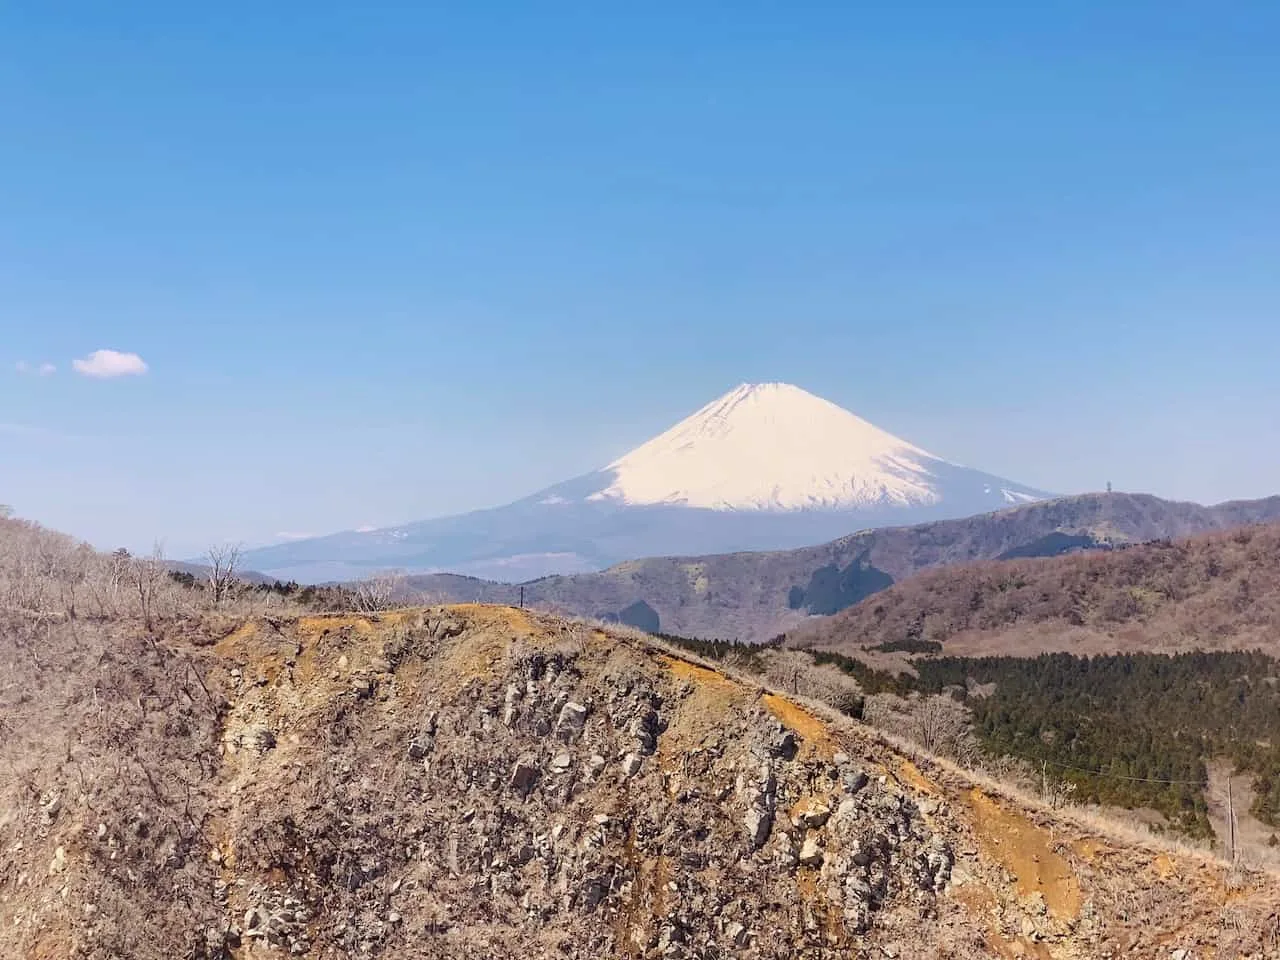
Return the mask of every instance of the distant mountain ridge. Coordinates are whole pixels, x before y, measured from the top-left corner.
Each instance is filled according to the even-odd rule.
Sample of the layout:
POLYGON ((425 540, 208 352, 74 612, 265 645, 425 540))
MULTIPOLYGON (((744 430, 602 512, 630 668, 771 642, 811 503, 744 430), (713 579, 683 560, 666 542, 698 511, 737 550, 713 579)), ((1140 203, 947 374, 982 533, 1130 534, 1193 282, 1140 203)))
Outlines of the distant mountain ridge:
MULTIPOLYGON (((833 614, 924 569, 976 560, 1053 555, 1177 537, 1280 519, 1280 497, 1208 506, 1169 501, 1142 494, 1111 493, 1081 495, 1040 502, 964 519, 864 531, 820 545, 795 550, 647 559, 623 562, 601 572, 541 578, 522 584, 525 604, 566 613, 618 619, 646 628, 689 636, 762 641, 819 615, 833 614)), ((413 585, 442 600, 517 603, 522 587, 450 574, 411 577, 413 585)))
POLYGON ((833 649, 853 656, 863 649, 912 640, 933 644, 942 655, 1023 657, 1055 652, 1086 654, 1260 649, 1274 657, 1280 653, 1280 520, 1229 530, 1218 530, 1140 544, 1124 550, 970 563, 928 570, 838 614, 805 624, 788 635, 788 644, 833 649))
POLYGON ((771 383, 740 385, 666 431, 602 468, 502 507, 371 531, 351 531, 248 551, 244 563, 275 576, 313 582, 355 579, 377 569, 396 568, 423 572, 446 571, 512 581, 549 574, 595 571, 634 557, 792 548, 825 541, 850 530, 963 516, 1048 497, 1045 492, 943 460, 796 386, 771 383))

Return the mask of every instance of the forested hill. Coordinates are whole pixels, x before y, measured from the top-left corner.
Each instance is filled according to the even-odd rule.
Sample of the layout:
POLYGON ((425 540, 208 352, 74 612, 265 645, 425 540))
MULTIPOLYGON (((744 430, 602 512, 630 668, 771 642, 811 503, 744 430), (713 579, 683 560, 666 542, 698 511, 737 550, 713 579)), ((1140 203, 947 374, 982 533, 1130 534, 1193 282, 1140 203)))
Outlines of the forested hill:
POLYGON ((944 653, 959 655, 1002 654, 1028 656, 1053 650, 1080 653, 1254 649, 1280 654, 1280 524, 1272 523, 1107 551, 1086 552, 1057 557, 973 563, 923 572, 832 617, 808 624, 788 637, 788 644, 856 652, 875 645, 920 650, 939 644, 944 653))
POLYGON ((915 662, 915 673, 890 674, 834 652, 812 651, 818 663, 832 663, 854 676, 866 694, 950 693, 969 708, 974 733, 987 755, 1047 765, 1046 775, 1070 785, 1074 801, 1156 809, 1174 829, 1199 837, 1211 834, 1205 793, 1208 763, 1215 758, 1227 759, 1236 773, 1248 772, 1254 788, 1251 813, 1268 826, 1280 824, 1280 661, 1257 652, 1188 653, 1169 655, 1141 653, 1078 657, 1063 652, 1035 657, 924 657, 915 662))

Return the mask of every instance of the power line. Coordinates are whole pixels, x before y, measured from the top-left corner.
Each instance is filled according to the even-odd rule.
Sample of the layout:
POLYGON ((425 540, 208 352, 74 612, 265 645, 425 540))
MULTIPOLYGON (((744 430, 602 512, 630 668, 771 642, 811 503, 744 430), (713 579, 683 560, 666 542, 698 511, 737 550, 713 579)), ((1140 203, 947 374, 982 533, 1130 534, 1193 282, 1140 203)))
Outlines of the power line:
POLYGON ((1017 757, 1028 762, 1038 762, 1065 769, 1100 777, 1131 782, 1151 783, 1169 785, 1203 785, 1203 780, 1172 780, 1129 776, 1110 773, 1076 766, 1042 758, 1017 757))

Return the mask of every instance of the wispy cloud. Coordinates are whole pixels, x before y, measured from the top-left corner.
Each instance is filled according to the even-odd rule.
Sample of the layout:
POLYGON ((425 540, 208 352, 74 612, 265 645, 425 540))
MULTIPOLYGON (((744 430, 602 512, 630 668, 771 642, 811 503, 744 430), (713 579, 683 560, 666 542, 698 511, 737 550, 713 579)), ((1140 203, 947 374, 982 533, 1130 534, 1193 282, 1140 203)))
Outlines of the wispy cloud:
POLYGON ((363 525, 356 528, 354 532, 361 533, 368 533, 373 532, 379 528, 372 525, 363 525))
POLYGON ((108 438, 99 437, 36 424, 9 422, 0 422, 0 436, 12 438, 14 443, 26 440, 36 443, 47 442, 63 443, 68 442, 76 443, 91 442, 108 438))
POLYGON ((47 428, 33 425, 0 422, 0 434, 14 436, 37 437, 59 437, 63 435, 47 428))
POLYGON ((102 379, 141 375, 147 372, 148 366, 138 354, 106 349, 95 350, 86 358, 74 360, 72 365, 76 372, 84 376, 102 379))
POLYGON ((54 364, 46 362, 38 364, 31 364, 25 361, 20 360, 15 365, 16 372, 21 375, 33 375, 43 377, 51 376, 55 373, 57 368, 54 364))
POLYGON ((298 532, 277 532, 274 537, 279 540, 290 541, 302 540, 314 538, 316 535, 312 533, 298 532))

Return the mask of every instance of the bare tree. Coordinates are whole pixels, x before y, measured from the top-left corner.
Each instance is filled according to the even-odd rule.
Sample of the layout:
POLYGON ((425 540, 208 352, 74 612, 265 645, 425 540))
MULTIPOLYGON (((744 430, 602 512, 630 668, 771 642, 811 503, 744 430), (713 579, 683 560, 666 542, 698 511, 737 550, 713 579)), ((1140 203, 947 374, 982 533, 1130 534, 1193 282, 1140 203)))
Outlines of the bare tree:
POLYGON ((912 710, 915 729, 915 739, 928 751, 961 760, 968 751, 969 713, 963 705, 947 694, 936 694, 922 699, 912 710))
POLYGON ((369 575, 356 584, 354 590, 354 605, 360 612, 376 612, 389 609, 403 600, 406 589, 406 578, 404 572, 399 570, 386 570, 369 575))
POLYGON ((68 536, 44 529, 38 524, 9 516, 0 519, 0 606, 20 609, 42 616, 74 615, 77 591, 84 581, 84 558, 78 542, 68 536))
POLYGON ((208 567, 208 581, 214 605, 219 604, 229 597, 237 582, 237 571, 242 552, 242 543, 224 543, 211 546, 203 557, 208 567))
POLYGON ((150 556, 131 560, 128 567, 129 582, 137 597, 141 614, 148 629, 152 627, 157 598, 165 582, 168 572, 164 558, 163 545, 157 541, 150 556))
POLYGON ((968 764, 976 759, 978 754, 977 744, 970 725, 970 712, 966 706, 945 693, 925 696, 914 695, 904 698, 888 693, 867 695, 863 712, 863 721, 869 724, 905 736, 930 752, 968 764))
POLYGON ((1059 809, 1066 806, 1072 799, 1077 789, 1077 784, 1069 781, 1051 780, 1046 776, 1042 776, 1042 783, 1043 799, 1053 809, 1059 809))

